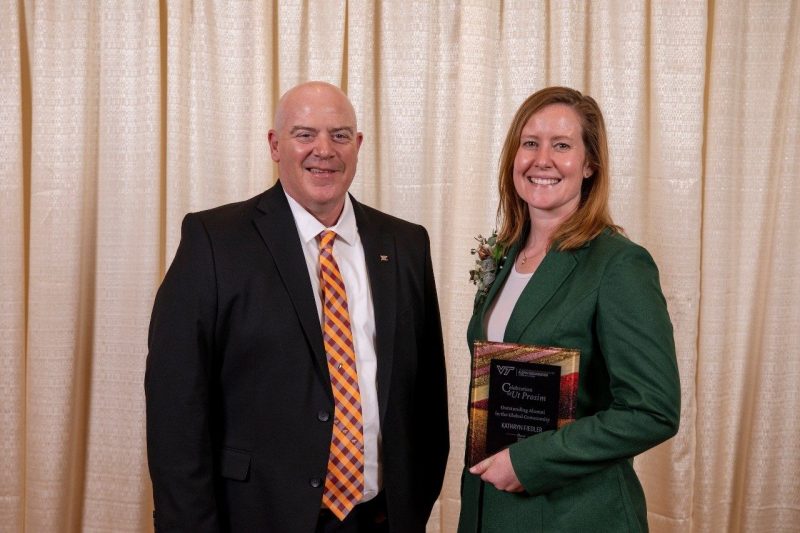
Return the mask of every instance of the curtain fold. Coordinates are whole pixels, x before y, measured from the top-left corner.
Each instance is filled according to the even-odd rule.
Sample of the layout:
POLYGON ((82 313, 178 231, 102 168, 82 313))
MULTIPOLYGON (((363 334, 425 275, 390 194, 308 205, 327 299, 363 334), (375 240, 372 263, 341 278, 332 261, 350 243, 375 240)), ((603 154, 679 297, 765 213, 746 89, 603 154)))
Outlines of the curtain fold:
POLYGON ((0 531, 150 531, 152 503, 145 455, 143 378, 149 316, 154 294, 179 242, 181 220, 186 213, 252 197, 277 179, 265 139, 279 95, 298 82, 318 78, 344 87, 353 101, 364 140, 352 192, 362 202, 426 226, 430 234, 447 350, 452 450, 442 494, 428 531, 456 531, 470 361, 464 336, 475 288, 467 281, 476 234, 488 235, 496 225, 497 163, 505 133, 515 110, 529 94, 548 85, 569 85, 594 96, 605 113, 611 150, 612 216, 656 258, 673 323, 682 381, 682 423, 678 436, 635 460, 648 499, 649 525, 656 532, 793 531, 800 522, 800 455, 796 450, 800 340, 800 209, 800 6, 797 2, 717 0, 713 2, 489 0, 380 2, 376 0, 127 2, 17 0, 0 4, 0 268, 0 462, 0 531))
POLYGON ((94 357, 92 344, 94 295, 92 279, 96 264, 96 216, 99 38, 99 16, 84 2, 72 6, 38 4, 26 10, 31 70, 31 165, 27 315, 25 452, 24 523, 26 530, 54 531, 60 526, 76 531, 81 523, 86 462, 84 452, 88 439, 89 375, 94 357))
POLYGON ((700 322, 697 384, 696 465, 695 496, 692 503, 696 527, 704 531, 792 531, 800 521, 800 456, 797 452, 798 425, 792 413, 800 401, 796 385, 800 376, 798 309, 800 298, 800 262, 797 253, 800 191, 798 145, 800 78, 800 14, 796 3, 776 3, 763 10, 758 3, 716 2, 710 32, 703 212, 700 322))
POLYGON ((25 344, 26 287, 27 193, 25 177, 26 167, 24 161, 25 133, 30 128, 24 128, 23 107, 24 89, 30 88, 23 81, 23 67, 22 60, 25 50, 25 31, 23 14, 15 1, 0 5, 0 70, 4 79, 0 86, 0 123, 3 127, 0 139, 0 458, 5 468, 0 469, 0 522, 13 530, 22 529, 25 495, 25 428, 26 406, 25 401, 26 379, 25 344))

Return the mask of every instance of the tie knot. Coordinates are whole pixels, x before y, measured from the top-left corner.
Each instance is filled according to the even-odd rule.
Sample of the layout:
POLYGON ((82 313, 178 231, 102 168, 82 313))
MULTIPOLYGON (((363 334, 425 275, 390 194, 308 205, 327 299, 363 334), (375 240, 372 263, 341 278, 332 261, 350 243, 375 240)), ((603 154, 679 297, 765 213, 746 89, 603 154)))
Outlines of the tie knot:
POLYGON ((337 235, 334 231, 330 230, 324 230, 317 236, 320 250, 328 249, 332 249, 335 240, 337 235))

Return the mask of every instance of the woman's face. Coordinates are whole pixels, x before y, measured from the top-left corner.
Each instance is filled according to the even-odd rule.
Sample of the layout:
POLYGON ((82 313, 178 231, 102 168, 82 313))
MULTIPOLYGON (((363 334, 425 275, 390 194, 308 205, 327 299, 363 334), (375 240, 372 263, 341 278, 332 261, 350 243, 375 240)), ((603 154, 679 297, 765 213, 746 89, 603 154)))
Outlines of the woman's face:
POLYGON ((566 104, 550 104, 532 115, 522 128, 519 147, 514 160, 513 177, 516 192, 528 205, 531 219, 565 219, 579 207, 582 180, 593 174, 586 159, 580 119, 576 111, 566 104))

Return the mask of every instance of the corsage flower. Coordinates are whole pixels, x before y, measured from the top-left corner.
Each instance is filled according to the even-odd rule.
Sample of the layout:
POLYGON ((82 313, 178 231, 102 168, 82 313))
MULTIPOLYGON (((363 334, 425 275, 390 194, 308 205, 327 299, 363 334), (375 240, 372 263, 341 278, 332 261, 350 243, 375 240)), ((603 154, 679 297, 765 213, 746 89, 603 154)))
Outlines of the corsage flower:
POLYGON ((476 305, 480 304, 487 295, 491 286, 495 279, 498 270, 502 261, 504 250, 497 241, 497 233, 495 229, 489 238, 479 235, 474 239, 479 243, 476 248, 471 249, 471 254, 478 256, 475 263, 475 268, 470 271, 470 281, 477 286, 477 291, 475 301, 476 305))

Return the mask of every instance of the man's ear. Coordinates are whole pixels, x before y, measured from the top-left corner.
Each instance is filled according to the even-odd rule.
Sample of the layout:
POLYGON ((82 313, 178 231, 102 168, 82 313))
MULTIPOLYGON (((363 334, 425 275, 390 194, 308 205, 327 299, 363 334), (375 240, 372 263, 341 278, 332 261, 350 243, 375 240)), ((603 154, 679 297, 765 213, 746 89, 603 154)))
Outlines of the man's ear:
POLYGON ((277 133, 274 129, 270 129, 267 136, 271 159, 276 163, 280 161, 280 156, 278 150, 278 137, 277 133))

